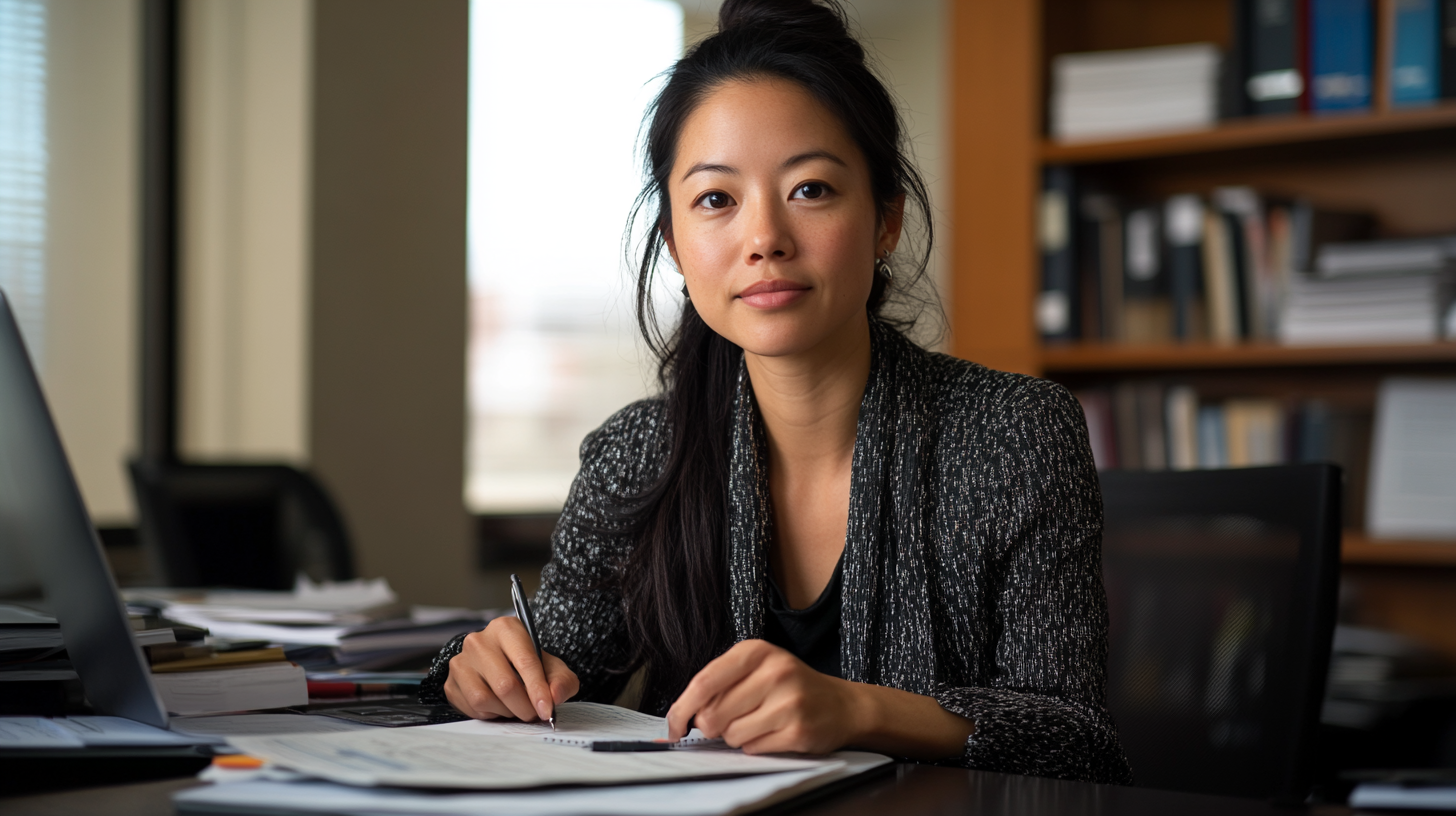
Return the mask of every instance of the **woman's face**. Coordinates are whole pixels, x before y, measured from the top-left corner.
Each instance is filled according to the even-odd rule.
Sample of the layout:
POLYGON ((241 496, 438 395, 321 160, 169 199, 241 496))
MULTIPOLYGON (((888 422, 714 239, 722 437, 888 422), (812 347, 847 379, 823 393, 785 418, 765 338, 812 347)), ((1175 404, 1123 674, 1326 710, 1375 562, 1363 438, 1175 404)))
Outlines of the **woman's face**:
POLYGON ((899 232, 899 214, 878 220, 866 159, 834 115, 798 85, 784 80, 732 81, 715 91, 689 116, 681 134, 669 184, 672 217, 667 244, 699 314, 712 329, 752 354, 775 357, 809 352, 862 325, 872 284, 874 259, 894 248, 899 232))

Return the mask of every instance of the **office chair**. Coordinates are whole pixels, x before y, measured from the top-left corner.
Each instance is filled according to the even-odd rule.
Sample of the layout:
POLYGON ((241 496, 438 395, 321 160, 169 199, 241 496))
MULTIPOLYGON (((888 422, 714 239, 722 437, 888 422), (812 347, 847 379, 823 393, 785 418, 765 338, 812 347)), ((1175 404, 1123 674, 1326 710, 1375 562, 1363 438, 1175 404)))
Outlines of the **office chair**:
POLYGON ((1340 544, 1340 473, 1336 465, 1315 465, 1175 472, 1108 471, 1101 476, 1105 512, 1103 570, 1110 611, 1108 701, 1138 786, 1299 802, 1307 798, 1336 613, 1340 544))
POLYGON ((139 511, 141 537, 163 582, 170 586, 217 587, 281 590, 291 589, 299 572, 315 580, 348 580, 355 576, 348 534, 341 515, 323 487, 310 474, 286 465, 184 464, 131 461, 129 469, 139 511))

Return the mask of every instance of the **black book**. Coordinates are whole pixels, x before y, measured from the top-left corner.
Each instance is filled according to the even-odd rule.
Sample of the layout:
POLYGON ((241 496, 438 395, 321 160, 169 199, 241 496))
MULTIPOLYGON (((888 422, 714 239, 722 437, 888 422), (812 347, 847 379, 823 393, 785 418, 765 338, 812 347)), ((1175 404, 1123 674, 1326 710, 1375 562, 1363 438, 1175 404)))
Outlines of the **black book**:
POLYGON ((1308 83, 1302 63, 1302 23, 1299 0, 1237 0, 1243 11, 1238 15, 1247 21, 1246 59, 1248 68, 1245 86, 1249 112, 1255 114, 1291 113, 1298 111, 1308 83))
POLYGON ((1042 285, 1036 308, 1037 325, 1044 340, 1062 341, 1075 339, 1079 335, 1080 309, 1077 294, 1078 273, 1075 240, 1077 229, 1074 206, 1076 201, 1074 172, 1069 166, 1051 166, 1044 169, 1039 223, 1042 275, 1042 285))
POLYGON ((1441 73, 1440 77, 1439 96, 1446 98, 1456 98, 1456 0, 1444 0, 1439 11, 1439 25, 1441 30, 1438 59, 1441 73))
POLYGON ((1250 8, 1247 0, 1234 0, 1230 3, 1231 21, 1231 44, 1220 63, 1219 78, 1219 118, 1224 119, 1243 117, 1251 112, 1245 87, 1249 74, 1248 44, 1250 23, 1249 18, 1250 8))
POLYGON ((1168 273, 1172 307, 1172 336, 1181 340, 1199 339, 1205 335, 1204 307, 1203 252, 1204 208, 1198 196, 1189 194, 1171 196, 1166 203, 1164 223, 1168 252, 1168 273))
POLYGON ((1164 257, 1160 212, 1157 206, 1145 206, 1129 211, 1124 221, 1124 242, 1122 340, 1137 343, 1162 343, 1172 339, 1172 311, 1167 264, 1164 257))

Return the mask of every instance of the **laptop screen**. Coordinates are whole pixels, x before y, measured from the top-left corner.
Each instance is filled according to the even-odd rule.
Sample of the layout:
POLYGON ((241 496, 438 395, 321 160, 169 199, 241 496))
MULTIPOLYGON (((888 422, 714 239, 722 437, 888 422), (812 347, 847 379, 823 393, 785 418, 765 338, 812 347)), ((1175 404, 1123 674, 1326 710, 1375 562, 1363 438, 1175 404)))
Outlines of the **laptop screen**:
POLYGON ((52 612, 58 619, 68 653, 93 708, 100 714, 119 716, 160 727, 167 727, 167 714, 155 690, 147 664, 133 638, 126 612, 86 509, 5 294, 0 291, 0 541, 27 554, 52 612))

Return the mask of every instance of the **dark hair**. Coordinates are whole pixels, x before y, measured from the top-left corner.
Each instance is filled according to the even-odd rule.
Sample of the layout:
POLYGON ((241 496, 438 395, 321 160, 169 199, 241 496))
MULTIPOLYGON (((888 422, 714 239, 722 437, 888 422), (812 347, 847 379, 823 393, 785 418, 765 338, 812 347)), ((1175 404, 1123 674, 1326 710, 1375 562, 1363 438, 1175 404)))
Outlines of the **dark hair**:
POLYGON ((635 205, 628 228, 651 217, 637 266, 636 313, 641 333, 659 362, 658 375, 664 391, 669 450, 661 476, 623 510, 638 544, 620 571, 631 652, 626 671, 647 667, 642 710, 664 710, 699 669, 726 648, 734 637, 728 610, 727 493, 733 403, 742 350, 710 328, 687 300, 675 329, 664 338, 653 307, 653 280, 672 225, 668 178, 676 157, 678 139, 690 115, 712 91, 731 81, 774 78, 795 82, 835 114, 866 158, 878 215, 883 220, 904 196, 907 220, 918 216, 926 236, 910 263, 898 262, 894 283, 876 272, 867 308, 881 320, 891 295, 911 295, 926 270, 932 242, 928 193, 903 145, 903 127, 890 94, 868 66, 864 49, 850 34, 845 12, 834 0, 724 0, 717 33, 696 45, 675 65, 647 115, 645 167, 648 180, 635 205))

